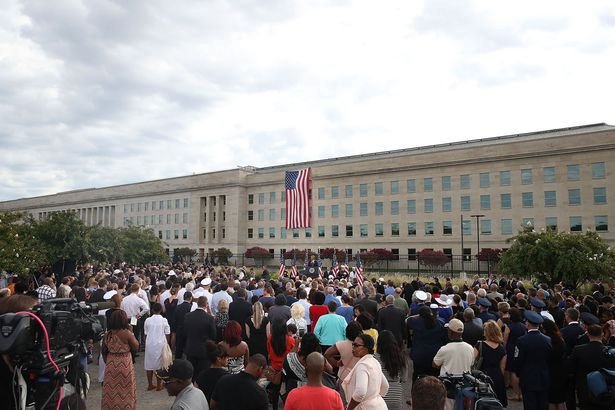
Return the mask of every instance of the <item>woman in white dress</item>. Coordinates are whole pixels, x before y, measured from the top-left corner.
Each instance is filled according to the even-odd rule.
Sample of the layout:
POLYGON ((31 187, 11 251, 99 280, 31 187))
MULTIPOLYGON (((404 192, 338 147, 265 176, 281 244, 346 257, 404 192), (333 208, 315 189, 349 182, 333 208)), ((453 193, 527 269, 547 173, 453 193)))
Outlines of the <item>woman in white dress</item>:
POLYGON ((170 335, 170 326, 166 318, 161 315, 163 306, 159 303, 152 303, 151 308, 152 315, 145 320, 144 328, 144 332, 146 336, 144 365, 146 372, 148 384, 147 390, 162 390, 161 379, 157 379, 157 384, 155 387, 152 382, 154 371, 161 369, 161 356, 163 349, 168 342, 170 335))

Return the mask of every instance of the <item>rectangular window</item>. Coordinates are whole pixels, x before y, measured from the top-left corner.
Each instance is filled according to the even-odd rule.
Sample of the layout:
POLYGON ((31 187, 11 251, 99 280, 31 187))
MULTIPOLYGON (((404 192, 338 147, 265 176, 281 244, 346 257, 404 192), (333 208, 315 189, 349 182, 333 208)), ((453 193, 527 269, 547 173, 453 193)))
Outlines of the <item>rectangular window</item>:
POLYGON ((174 239, 179 239, 179 230, 174 230, 174 239))
POLYGON ((182 223, 183 222, 185 224, 189 223, 188 222, 188 213, 183 213, 182 223))
POLYGON ((396 237, 400 236, 399 235, 399 223, 392 223, 391 226, 391 236, 396 237))
POLYGON ((345 197, 348 198, 352 198, 353 194, 353 186, 351 185, 346 185, 345 188, 345 197))
POLYGON ((141 203, 139 203, 141 202, 137 203, 137 212, 141 212, 141 203))
POLYGON ((353 205, 351 204, 345 204, 345 217, 349 218, 353 216, 353 205))
POLYGON ((416 260, 417 256, 416 248, 408 248, 408 259, 411 260, 416 260))
POLYGON ((346 232, 346 237, 352 237, 353 235, 353 226, 352 224, 348 224, 345 226, 346 232))
POLYGON ((368 195, 368 184, 361 184, 359 185, 360 191, 360 197, 367 197, 368 195))
POLYGON ((164 215, 159 215, 158 224, 161 225, 164 223, 164 215))
POLYGON ((167 224, 171 224, 172 218, 171 220, 172 216, 171 214, 167 214, 166 222, 167 224))
POLYGON ((533 230, 534 226, 534 218, 522 218, 522 224, 524 228, 531 229, 533 230))
POLYGON ((558 227, 558 221, 557 217, 546 217, 545 220, 545 226, 547 230, 556 231, 557 231, 558 227))
POLYGON ((382 237, 384 234, 384 225, 380 223, 376 224, 375 225, 375 233, 376 237, 382 237))
POLYGON ((490 208, 490 195, 480 195, 480 209, 483 210, 489 210, 490 208))
POLYGON ((383 202, 376 202, 375 205, 375 215, 378 216, 382 216, 383 214, 383 202))
POLYGON ((410 214, 415 214, 416 212, 416 200, 408 200, 407 203, 407 213, 410 214))
POLYGON ((602 216, 595 216, 594 219, 595 230, 598 232, 607 232, 608 230, 608 216, 604 215, 602 216))
POLYGON ((183 201, 183 206, 184 208, 188 208, 189 206, 189 200, 188 198, 184 198, 183 201))
POLYGON ((183 229, 182 232, 182 239, 187 239, 188 237, 188 231, 187 229, 183 229))
POLYGON ((451 212, 452 210, 452 198, 450 197, 443 197, 442 200, 442 211, 445 212, 451 212))
POLYGON ((545 207, 551 207, 556 206, 556 191, 544 191, 545 201, 545 207))
POLYGON ((479 178, 480 188, 489 188, 490 186, 490 173, 488 172, 484 172, 479 174, 479 178))
POLYGON ((451 180, 451 176, 442 176, 441 182, 442 186, 442 191, 450 191, 452 187, 451 180))
POLYGON ((167 209, 172 209, 172 200, 167 200, 167 209))
POLYGON ((295 238, 299 238, 299 229, 293 229, 292 233, 292 237, 295 238))
POLYGON ((416 236, 416 222, 408 222, 407 227, 407 232, 408 236, 416 236))
POLYGON ((324 238, 325 236, 325 226, 318 226, 318 237, 320 238, 324 238))
POLYGON ((366 224, 360 224, 360 237, 368 237, 368 225, 366 224))
POLYGON ((324 218, 325 216, 325 206, 323 205, 319 205, 317 209, 318 209, 318 217, 320 218, 324 218))
POLYGON ((128 213, 128 204, 124 204, 124 213, 128 213))
POLYGON ((507 170, 508 171, 500 171, 499 175, 500 181, 500 186, 510 186, 511 184, 511 172, 507 170))
POLYGON ((425 177, 423 180, 423 184, 424 192, 432 192, 433 190, 433 181, 431 177, 425 177))
POLYGON ((164 209, 164 201, 162 200, 160 201, 159 202, 159 209, 162 210, 164 209))
POLYGON ((249 210, 248 212, 247 210, 247 217, 248 221, 252 221, 254 218, 253 214, 253 210, 249 210))
POLYGON ((269 221, 275 221, 276 219, 276 209, 274 208, 270 208, 269 211, 269 221))
POLYGON ((555 182, 555 167, 551 166, 549 167, 544 167, 543 170, 543 181, 546 183, 550 183, 555 182))
POLYGON ((607 197, 606 188, 604 187, 600 187, 596 188, 593 188, 593 200, 595 205, 599 205, 606 204, 607 202, 607 197))
POLYGON ((568 181, 578 181, 580 178, 580 172, 579 165, 573 164, 575 165, 567 165, 567 177, 568 181))
POLYGON ((164 231, 160 230, 159 229, 158 234, 159 239, 163 239, 163 232, 164 231))
POLYGON ((319 187, 318 190, 318 199, 321 200, 325 199, 325 188, 323 187, 319 187))
POLYGON ((472 225, 471 220, 463 220, 462 222, 462 226, 463 234, 466 235, 471 235, 472 233, 472 225))
POLYGON ((521 181, 522 185, 528 185, 533 183, 533 178, 532 169, 522 169, 521 172, 521 181))
POLYGON ((568 199, 569 205, 575 206, 577 205, 581 205, 581 198, 580 189, 569 189, 568 192, 568 199))
POLYGON ((462 175, 460 175, 460 188, 463 189, 469 189, 471 188, 471 184, 470 175, 466 174, 462 175))
POLYGON ((337 225, 332 225, 331 228, 331 236, 334 237, 339 237, 339 226, 337 225))
POLYGON ((408 179, 407 182, 407 193, 415 193, 416 191, 416 183, 415 179, 408 179))
POLYGON ((331 198, 338 198, 339 196, 339 188, 338 186, 334 186, 332 187, 331 188, 331 198))
POLYGON ((509 235, 513 233, 512 219, 501 219, 501 234, 504 235, 509 235))
POLYGON ((130 206, 130 212, 134 212, 134 204, 131 203, 130 206))
POLYGON ((176 199, 175 202, 175 209, 179 209, 180 207, 180 199, 176 199))
POLYGON ((425 199, 424 200, 424 212, 427 213, 433 213, 433 199, 429 198, 425 199))
POLYGON ((461 210, 462 211, 470 211, 471 209, 471 200, 470 196, 461 196, 460 200, 461 210))
POLYGON ((258 221, 264 221, 264 211, 263 209, 259 209, 257 214, 258 216, 258 221))
POLYGON ((165 233, 165 238, 167 239, 171 239, 171 232, 170 230, 166 230, 165 233))
POLYGON ((283 239, 287 239, 287 231, 285 227, 281 227, 280 230, 280 238, 283 239))
POLYGON ((533 206, 533 192, 523 192, 522 195, 522 207, 525 208, 532 208, 533 206))
POLYGON ((312 236, 312 229, 310 228, 305 228, 305 237, 307 238, 311 238, 312 236))
POLYGON ((333 218, 337 218, 339 215, 339 205, 335 204, 336 205, 331 205, 331 217, 333 218))
POLYGON ((599 162, 595 163, 592 163, 592 179, 601 179, 605 178, 606 175, 605 164, 604 162, 599 162))
POLYGON ((259 193, 258 196, 258 204, 264 204, 265 200, 265 194, 263 193, 259 193))
POLYGON ((156 210, 156 201, 152 201, 151 203, 151 207, 152 211, 156 210))
POLYGON ((368 216, 368 204, 369 203, 364 202, 360 203, 360 216, 368 216))
POLYGON ((511 202, 511 194, 509 193, 502 193, 504 194, 500 194, 501 208, 502 209, 510 209, 512 205, 511 202))
POLYGON ((149 202, 144 202, 144 211, 148 211, 149 209, 149 202))
POLYGON ((286 200, 286 191, 281 191, 280 194, 280 200, 283 204, 286 200))
POLYGON ((443 235, 452 235, 452 221, 443 221, 443 235))
POLYGON ((580 216, 572 216, 569 218, 570 226, 570 231, 573 232, 582 232, 582 217, 580 216))
POLYGON ((375 185, 375 195, 382 195, 383 193, 383 183, 381 182, 376 182, 375 185))
POLYGON ((489 235, 492 233, 491 228, 491 220, 489 219, 481 219, 480 222, 481 235, 489 235))
POLYGON ((254 204, 254 194, 248 194, 248 204, 254 204))
POLYGON ((273 227, 270 227, 269 230, 269 238, 275 238, 275 230, 277 230, 273 227))
POLYGON ((399 201, 391 201, 391 215, 399 215, 399 201))
POLYGON ((390 184, 390 193, 393 194, 398 194, 399 192, 399 181, 391 181, 390 184))
POLYGON ((142 223, 142 216, 138 215, 140 216, 137 216, 137 225, 141 225, 142 223))
POLYGON ((264 239, 264 228, 258 228, 258 239, 264 239))
POLYGON ((424 223, 425 231, 425 235, 433 235, 434 233, 434 226, 433 222, 426 222, 424 223))
POLYGON ((270 192, 269 197, 270 197, 269 200, 270 203, 275 203, 276 199, 276 192, 270 192))
POLYGON ((248 239, 252 239, 253 237, 253 228, 248 228, 247 233, 247 235, 248 239))

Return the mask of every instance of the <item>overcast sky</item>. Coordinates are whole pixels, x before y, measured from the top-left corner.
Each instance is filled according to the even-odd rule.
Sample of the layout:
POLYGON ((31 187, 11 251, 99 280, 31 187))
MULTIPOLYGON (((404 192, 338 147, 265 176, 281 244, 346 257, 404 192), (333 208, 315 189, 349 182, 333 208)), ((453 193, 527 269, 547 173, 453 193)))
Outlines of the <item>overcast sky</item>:
POLYGON ((615 124, 615 3, 600 1, 424 1, 311 1, 305 0, 149 1, 22 1, 4 0, 0 9, 0 201, 84 188, 104 186, 227 169, 242 165, 264 166, 602 122, 615 124))

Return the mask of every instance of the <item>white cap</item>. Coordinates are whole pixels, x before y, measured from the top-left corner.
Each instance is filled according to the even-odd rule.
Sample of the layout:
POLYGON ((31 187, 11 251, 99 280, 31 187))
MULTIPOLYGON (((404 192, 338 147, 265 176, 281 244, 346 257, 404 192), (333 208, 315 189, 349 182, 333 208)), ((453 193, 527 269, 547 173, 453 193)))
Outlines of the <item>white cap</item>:
POLYGON ((212 281, 211 278, 208 277, 201 280, 201 285, 205 286, 209 286, 210 285, 212 281))
POLYGON ((117 274, 121 273, 121 270, 119 269, 115 269, 113 272, 113 274, 117 274))
POLYGON ((554 318, 550 312, 546 311, 542 311, 538 313, 546 319, 548 319, 552 321, 553 322, 555 322, 554 318))
POLYGON ((415 295, 416 299, 423 302, 427 300, 428 296, 427 293, 421 290, 417 290, 414 295, 415 295))
POLYGON ((109 300, 110 299, 118 293, 117 290, 110 290, 103 295, 103 299, 105 300, 109 300))
POLYGON ((171 270, 168 272, 168 276, 177 276, 174 270, 171 270))

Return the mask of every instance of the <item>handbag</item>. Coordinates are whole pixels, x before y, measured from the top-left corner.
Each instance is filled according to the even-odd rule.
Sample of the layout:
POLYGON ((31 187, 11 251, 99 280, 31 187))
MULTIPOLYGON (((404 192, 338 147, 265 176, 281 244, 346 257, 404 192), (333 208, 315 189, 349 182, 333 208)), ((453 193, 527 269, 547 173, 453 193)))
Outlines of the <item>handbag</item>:
POLYGON ((472 371, 478 371, 481 369, 483 362, 482 347, 483 343, 482 341, 478 341, 477 349, 478 351, 478 355, 475 359, 471 367, 472 371))
POLYGON ((173 354, 169 345, 165 340, 165 344, 163 347, 162 352, 161 350, 160 363, 161 369, 166 370, 167 370, 172 363, 173 361, 173 354))

